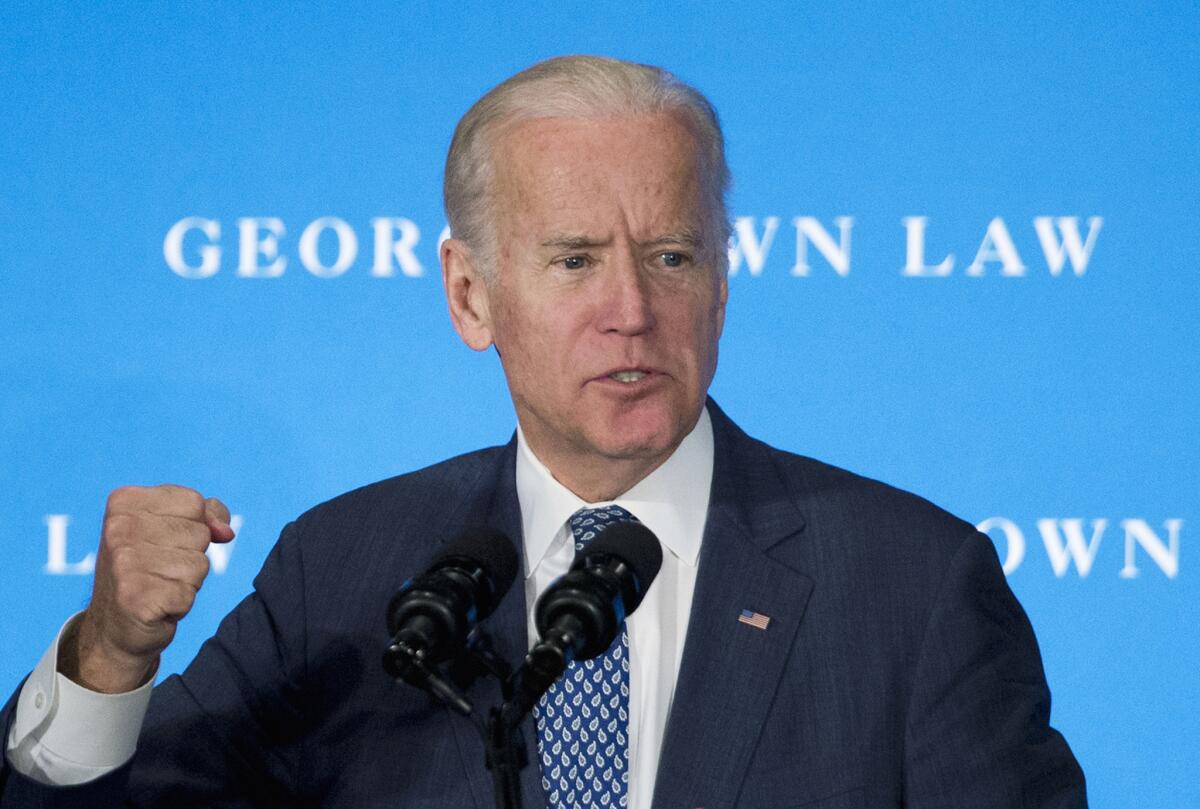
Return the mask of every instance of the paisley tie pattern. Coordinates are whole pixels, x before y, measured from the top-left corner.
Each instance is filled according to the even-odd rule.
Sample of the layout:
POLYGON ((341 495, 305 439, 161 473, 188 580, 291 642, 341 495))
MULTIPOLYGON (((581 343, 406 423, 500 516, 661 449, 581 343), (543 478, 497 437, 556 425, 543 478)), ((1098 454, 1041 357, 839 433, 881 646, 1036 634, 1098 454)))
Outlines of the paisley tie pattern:
MULTIPOLYGON (((548 809, 589 809, 593 807, 625 807, 628 803, 628 774, 629 646, 625 627, 604 654, 587 661, 574 661, 534 708, 538 734, 538 750, 548 809)), ((569 519, 578 554, 602 531, 615 522, 636 521, 634 516, 617 505, 593 509, 581 509, 569 519)))

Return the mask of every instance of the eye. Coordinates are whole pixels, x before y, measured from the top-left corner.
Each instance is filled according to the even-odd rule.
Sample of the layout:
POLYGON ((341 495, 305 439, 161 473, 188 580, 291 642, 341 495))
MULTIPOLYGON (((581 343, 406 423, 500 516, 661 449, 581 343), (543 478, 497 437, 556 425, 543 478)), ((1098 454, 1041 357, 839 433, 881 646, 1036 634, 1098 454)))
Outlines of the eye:
POLYGON ((577 255, 572 255, 561 258, 559 263, 567 270, 580 270, 586 268, 588 261, 587 256, 577 255))
POLYGON ((680 252, 670 251, 659 254, 659 257, 663 265, 669 268, 678 268, 683 266, 687 261, 687 256, 680 252))

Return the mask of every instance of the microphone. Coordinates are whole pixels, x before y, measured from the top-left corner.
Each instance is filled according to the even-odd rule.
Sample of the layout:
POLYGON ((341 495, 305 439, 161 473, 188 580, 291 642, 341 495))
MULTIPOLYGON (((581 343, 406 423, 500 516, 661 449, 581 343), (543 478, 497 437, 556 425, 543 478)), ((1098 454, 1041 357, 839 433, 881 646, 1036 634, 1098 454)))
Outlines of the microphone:
POLYGON ((535 610, 535 622, 541 639, 531 650, 514 676, 513 698, 507 708, 507 719, 514 727, 573 660, 588 660, 604 653, 616 637, 625 619, 638 607, 661 567, 662 551, 656 536, 640 522, 621 522, 610 526, 597 536, 575 560, 568 572, 554 582, 538 600, 535 610))
POLYGON ((387 607, 387 628, 393 640, 384 657, 384 668, 392 675, 424 689, 429 684, 430 666, 449 659, 466 648, 468 636, 477 624, 491 614, 514 581, 518 564, 517 554, 510 540, 501 532, 485 528, 474 528, 466 531, 447 544, 435 558, 427 571, 405 582, 387 607))

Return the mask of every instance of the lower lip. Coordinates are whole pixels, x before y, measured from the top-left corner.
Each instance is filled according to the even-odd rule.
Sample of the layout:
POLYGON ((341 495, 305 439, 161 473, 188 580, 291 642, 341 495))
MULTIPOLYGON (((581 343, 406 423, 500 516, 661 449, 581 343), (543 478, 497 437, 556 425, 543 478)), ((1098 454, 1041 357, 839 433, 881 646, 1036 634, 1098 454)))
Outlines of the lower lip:
POLYGON ((647 373, 638 380, 630 382, 621 382, 609 376, 599 377, 591 380, 595 383, 599 383, 604 389, 618 392, 637 393, 655 385, 664 378, 662 374, 654 373, 647 373))

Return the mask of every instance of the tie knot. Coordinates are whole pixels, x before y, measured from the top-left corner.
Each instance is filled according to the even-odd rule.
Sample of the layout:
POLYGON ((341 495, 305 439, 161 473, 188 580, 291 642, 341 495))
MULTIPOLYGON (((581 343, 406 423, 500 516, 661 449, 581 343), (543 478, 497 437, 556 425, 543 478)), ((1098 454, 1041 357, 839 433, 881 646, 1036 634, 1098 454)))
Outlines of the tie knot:
POLYGON ((622 507, 615 505, 596 508, 588 508, 580 509, 572 515, 569 521, 575 543, 576 552, 581 551, 601 532, 613 524, 620 522, 638 522, 637 518, 622 507))

